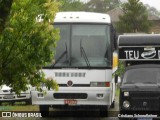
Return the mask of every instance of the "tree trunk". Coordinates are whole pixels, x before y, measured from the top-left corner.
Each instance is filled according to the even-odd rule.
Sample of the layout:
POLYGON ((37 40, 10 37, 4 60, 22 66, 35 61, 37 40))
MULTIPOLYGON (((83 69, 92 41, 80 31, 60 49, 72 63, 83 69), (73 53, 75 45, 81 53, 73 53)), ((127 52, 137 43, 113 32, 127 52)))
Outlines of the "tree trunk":
POLYGON ((10 12, 13 1, 14 0, 0 0, 0 35, 2 33, 5 27, 5 24, 8 16, 10 12))

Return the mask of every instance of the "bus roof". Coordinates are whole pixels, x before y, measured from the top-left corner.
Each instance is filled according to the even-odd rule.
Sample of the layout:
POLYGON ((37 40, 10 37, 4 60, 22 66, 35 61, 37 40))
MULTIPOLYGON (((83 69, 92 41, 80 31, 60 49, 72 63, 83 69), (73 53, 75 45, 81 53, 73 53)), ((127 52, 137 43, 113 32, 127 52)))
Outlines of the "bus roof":
POLYGON ((55 23, 59 22, 60 23, 101 23, 110 24, 111 22, 110 16, 107 14, 98 13, 88 12, 58 12, 56 15, 55 19, 54 20, 55 23))
POLYGON ((118 41, 118 45, 119 47, 124 46, 160 46, 160 34, 134 34, 130 35, 120 35, 118 41))

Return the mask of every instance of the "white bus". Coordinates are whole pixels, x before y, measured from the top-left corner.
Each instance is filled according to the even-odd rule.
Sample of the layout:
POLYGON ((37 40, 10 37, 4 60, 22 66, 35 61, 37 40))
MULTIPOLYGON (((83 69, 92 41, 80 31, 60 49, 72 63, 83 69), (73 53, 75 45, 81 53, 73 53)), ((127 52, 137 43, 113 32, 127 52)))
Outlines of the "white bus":
POLYGON ((102 114, 104 113, 107 114, 107 110, 111 105, 114 106, 115 94, 115 80, 113 74, 117 67, 117 62, 118 58, 116 53, 114 52, 115 48, 115 32, 111 23, 110 15, 105 14, 85 12, 60 12, 56 14, 54 22, 54 27, 60 30, 60 39, 57 44, 55 58, 54 56, 55 62, 48 66, 44 67, 43 71, 47 77, 51 77, 56 80, 59 86, 59 91, 48 90, 46 94, 41 93, 38 91, 32 91, 32 104, 39 105, 40 111, 43 115, 47 115, 49 112, 49 107, 71 107, 69 106, 89 108, 95 107, 99 108, 102 114))

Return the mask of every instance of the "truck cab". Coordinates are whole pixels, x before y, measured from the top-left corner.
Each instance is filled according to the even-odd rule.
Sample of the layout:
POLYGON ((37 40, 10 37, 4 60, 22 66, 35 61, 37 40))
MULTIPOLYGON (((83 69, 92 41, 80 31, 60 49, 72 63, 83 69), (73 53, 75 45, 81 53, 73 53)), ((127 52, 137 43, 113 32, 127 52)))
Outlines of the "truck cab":
POLYGON ((142 120, 143 119, 147 120, 151 120, 157 118, 160 114, 160 35, 152 35, 145 34, 141 35, 123 35, 119 36, 118 43, 119 56, 119 60, 124 62, 126 70, 122 76, 121 84, 120 89, 119 105, 120 111, 119 117, 122 119, 126 118, 142 120))

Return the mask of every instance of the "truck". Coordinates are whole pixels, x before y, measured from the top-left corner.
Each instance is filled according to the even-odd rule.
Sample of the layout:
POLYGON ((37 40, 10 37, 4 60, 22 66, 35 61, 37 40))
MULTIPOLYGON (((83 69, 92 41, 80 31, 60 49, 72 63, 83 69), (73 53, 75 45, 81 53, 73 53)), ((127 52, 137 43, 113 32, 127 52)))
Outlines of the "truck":
POLYGON ((55 108, 67 108, 73 107, 86 109, 93 110, 94 107, 100 110, 101 115, 106 115, 109 107, 114 107, 115 97, 115 86, 116 80, 113 76, 117 68, 118 60, 118 55, 115 50, 116 43, 116 33, 113 26, 111 22, 110 16, 106 14, 87 12, 60 12, 57 13, 53 23, 54 27, 60 31, 60 40, 58 41, 53 62, 48 66, 44 66, 42 70, 47 78, 53 78, 58 83, 59 87, 58 91, 51 90, 47 90, 46 95, 36 90, 31 92, 33 105, 39 105, 40 113, 44 116, 48 116, 50 107, 55 108))
POLYGON ((158 34, 139 34, 135 35, 131 34, 133 35, 120 35, 118 39, 118 50, 119 60, 123 62, 126 69, 123 75, 122 76, 120 90, 119 103, 119 107, 120 111, 119 118, 124 120, 125 119, 150 120, 154 119, 158 119, 158 118, 160 114, 160 35, 158 34))

